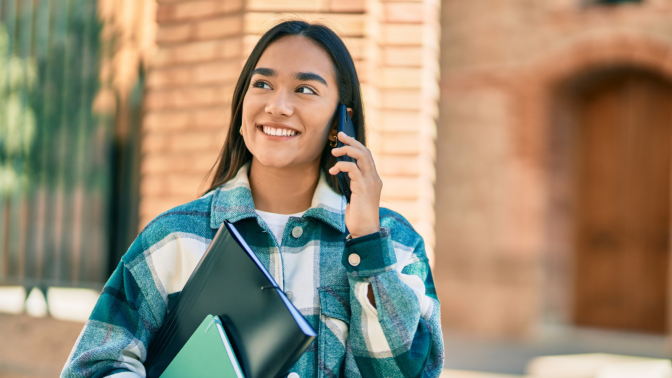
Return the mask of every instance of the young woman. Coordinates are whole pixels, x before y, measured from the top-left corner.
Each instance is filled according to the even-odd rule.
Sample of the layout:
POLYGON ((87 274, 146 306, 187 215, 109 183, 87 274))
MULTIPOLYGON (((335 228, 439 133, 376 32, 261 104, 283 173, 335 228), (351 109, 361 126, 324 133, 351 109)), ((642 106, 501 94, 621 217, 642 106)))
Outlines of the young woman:
POLYGON ((234 92, 229 133, 215 169, 213 183, 203 197, 157 216, 138 236, 107 283, 62 372, 63 377, 96 376, 143 377, 148 344, 161 325, 170 303, 181 290, 224 219, 233 223, 293 303, 318 332, 318 336, 292 368, 290 377, 439 377, 443 364, 443 345, 438 302, 422 239, 403 217, 393 211, 379 207, 382 184, 365 141, 364 118, 359 84, 353 61, 343 42, 327 27, 292 20, 275 26, 260 39, 244 66, 234 92), (357 132, 357 140, 336 132, 335 113, 338 103, 346 104, 357 132), (340 193, 336 173, 345 171, 351 179, 351 200, 348 205, 340 193), (335 160, 344 154, 356 159, 356 164, 335 160), (336 137, 348 146, 336 148, 336 137))

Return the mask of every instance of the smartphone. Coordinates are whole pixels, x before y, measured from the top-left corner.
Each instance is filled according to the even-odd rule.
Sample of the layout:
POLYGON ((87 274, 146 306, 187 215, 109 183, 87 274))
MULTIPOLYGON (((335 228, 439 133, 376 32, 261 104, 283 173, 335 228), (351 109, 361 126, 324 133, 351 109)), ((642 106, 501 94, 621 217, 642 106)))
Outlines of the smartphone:
MULTIPOLYGON (((355 128, 344 104, 339 104, 337 111, 337 131, 342 132, 351 137, 356 139, 355 128)), ((349 175, 345 172, 339 172, 337 175, 341 190, 345 196, 348 203, 350 203, 351 194, 350 185, 350 180, 349 175)), ((346 155, 337 158, 338 161, 352 162, 356 163, 356 160, 346 155)), ((337 147, 341 147, 345 145, 339 140, 337 140, 337 147)))

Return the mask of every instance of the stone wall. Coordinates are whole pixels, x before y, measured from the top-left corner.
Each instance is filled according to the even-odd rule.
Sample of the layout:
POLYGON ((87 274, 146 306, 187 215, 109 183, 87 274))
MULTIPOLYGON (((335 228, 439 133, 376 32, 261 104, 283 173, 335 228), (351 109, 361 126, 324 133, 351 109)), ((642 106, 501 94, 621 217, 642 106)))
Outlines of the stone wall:
POLYGON ((618 65, 643 68, 670 77, 672 42, 672 5, 669 1, 653 0, 615 6, 591 5, 587 1, 569 0, 489 2, 477 1, 443 1, 442 8, 440 117, 438 122, 436 201, 437 263, 435 274, 441 300, 444 327, 491 335, 527 335, 549 324, 571 325, 571 222, 561 204, 551 202, 553 197, 567 181, 567 177, 559 177, 552 160, 554 92, 564 83, 591 70, 597 71, 618 65))
POLYGON ((226 134, 232 91, 246 57, 261 34, 282 19, 299 18, 331 25, 343 38, 355 60, 363 89, 369 144, 384 182, 382 205, 398 211, 408 219, 425 239, 429 255, 433 257, 434 235, 434 166, 438 89, 439 0, 397 1, 361 0, 159 0, 157 12, 156 52, 150 64, 145 101, 140 217, 141 228, 161 212, 194 199, 207 187, 203 177, 214 163, 226 134))

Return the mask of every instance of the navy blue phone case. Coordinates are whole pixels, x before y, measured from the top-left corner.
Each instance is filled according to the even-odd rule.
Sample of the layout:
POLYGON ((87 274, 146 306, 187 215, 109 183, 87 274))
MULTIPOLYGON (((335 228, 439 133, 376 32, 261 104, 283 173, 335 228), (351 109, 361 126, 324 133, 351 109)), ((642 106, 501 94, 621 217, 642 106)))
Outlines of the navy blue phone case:
MULTIPOLYGON (((347 135, 356 139, 354 126, 345 105, 339 104, 337 111, 337 128, 338 132, 343 132, 347 135)), ((350 179, 348 174, 344 172, 339 172, 337 175, 341 189, 346 198, 347 202, 350 203, 351 194, 350 187, 350 179)), ((346 155, 337 158, 338 161, 352 162, 356 163, 356 160, 346 155)), ((339 139, 337 142, 337 147, 345 146, 339 139)))

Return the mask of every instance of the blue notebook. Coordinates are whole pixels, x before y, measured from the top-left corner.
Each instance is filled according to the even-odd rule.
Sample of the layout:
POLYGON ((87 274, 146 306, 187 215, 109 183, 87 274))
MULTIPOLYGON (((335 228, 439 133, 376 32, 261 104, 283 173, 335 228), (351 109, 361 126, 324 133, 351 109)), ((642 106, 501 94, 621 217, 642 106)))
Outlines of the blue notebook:
POLYGON ((244 378, 240 366, 221 322, 217 316, 208 315, 188 340, 160 377, 165 378, 181 378, 185 377, 198 378, 205 377, 222 378, 244 378))

